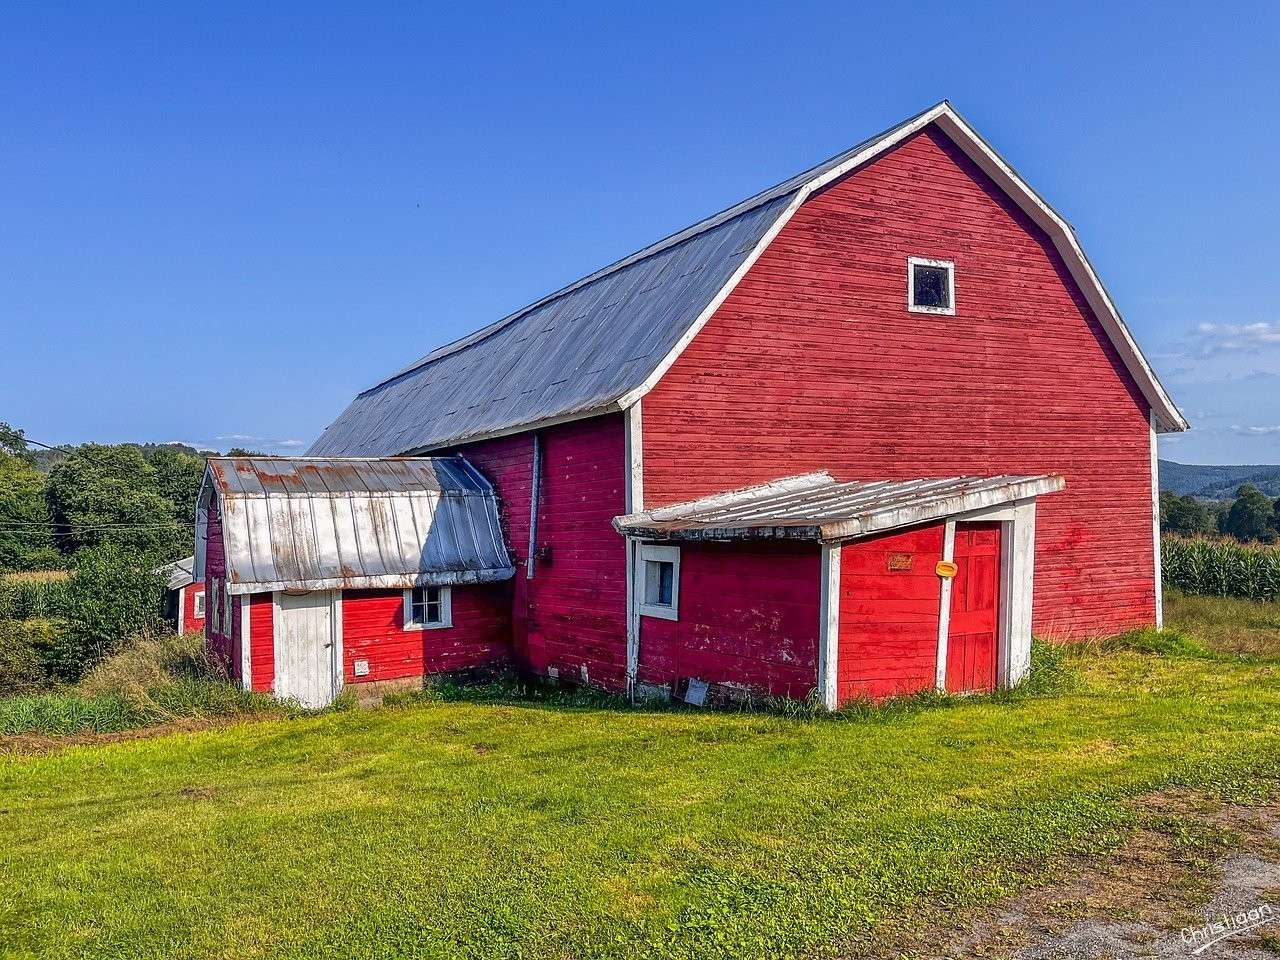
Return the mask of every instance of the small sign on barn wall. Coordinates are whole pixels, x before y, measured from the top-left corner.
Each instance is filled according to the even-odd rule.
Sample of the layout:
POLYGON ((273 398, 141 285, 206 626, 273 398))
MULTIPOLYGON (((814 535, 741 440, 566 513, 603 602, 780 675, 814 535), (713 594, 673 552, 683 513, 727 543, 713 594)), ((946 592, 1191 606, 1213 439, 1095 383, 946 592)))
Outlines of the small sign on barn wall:
POLYGON ((887 564, 889 572, 895 572, 910 571, 912 568, 913 558, 913 554, 902 552, 892 552, 888 554, 887 564))

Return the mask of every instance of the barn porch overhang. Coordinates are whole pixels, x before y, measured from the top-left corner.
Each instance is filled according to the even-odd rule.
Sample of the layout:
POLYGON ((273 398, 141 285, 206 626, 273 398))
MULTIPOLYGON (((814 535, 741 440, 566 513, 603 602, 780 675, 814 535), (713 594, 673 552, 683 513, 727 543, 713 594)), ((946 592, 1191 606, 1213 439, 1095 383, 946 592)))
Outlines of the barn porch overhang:
POLYGON ((345 589, 387 589, 484 583, 510 579, 515 571, 501 531, 496 493, 486 478, 462 457, 386 458, 220 457, 209 460, 198 501, 196 543, 196 578, 202 580, 211 509, 218 509, 229 594, 345 589))
POLYGON ((756 539, 792 539, 832 543, 941 520, 1028 500, 1063 489, 1066 483, 1060 475, 961 476, 935 479, 869 481, 837 481, 826 470, 785 478, 692 501, 614 518, 615 529, 629 538, 672 541, 756 539))

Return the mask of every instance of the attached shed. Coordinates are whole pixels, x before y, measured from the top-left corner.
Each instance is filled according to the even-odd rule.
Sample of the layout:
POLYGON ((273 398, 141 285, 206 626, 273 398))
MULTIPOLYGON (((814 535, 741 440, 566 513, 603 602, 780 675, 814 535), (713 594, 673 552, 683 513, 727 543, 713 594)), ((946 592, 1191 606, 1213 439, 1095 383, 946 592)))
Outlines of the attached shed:
POLYGON ((963 692, 1015 685, 1029 667, 1036 502, 1038 497, 1064 489, 1061 476, 960 477, 911 481, 839 482, 826 472, 817 472, 618 518, 614 525, 636 548, 636 614, 630 626, 629 655, 641 688, 661 693, 708 684, 746 684, 776 695, 799 696, 814 688, 831 710, 856 698, 904 694, 929 689, 963 692))
POLYGON ((509 649, 509 587, 514 570, 501 533, 496 497, 490 483, 462 458, 228 458, 210 458, 198 501, 196 575, 207 580, 210 594, 209 647, 224 656, 229 672, 249 688, 270 691, 308 706, 327 705, 345 684, 417 680, 430 673, 478 666, 505 659, 509 649))
POLYGON ((166 578, 165 617, 176 625, 178 633, 203 633, 205 620, 205 590, 203 581, 198 581, 192 576, 196 557, 190 556, 160 567, 155 572, 166 578))

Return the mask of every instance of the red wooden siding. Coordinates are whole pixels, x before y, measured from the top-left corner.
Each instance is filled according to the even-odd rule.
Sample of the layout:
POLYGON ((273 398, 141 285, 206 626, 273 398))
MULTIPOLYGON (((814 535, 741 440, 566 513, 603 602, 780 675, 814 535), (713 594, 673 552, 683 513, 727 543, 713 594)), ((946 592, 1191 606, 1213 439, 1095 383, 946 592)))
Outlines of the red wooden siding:
POLYGON ((612 527, 612 518, 625 512, 624 428, 621 415, 614 414, 567 423, 540 431, 543 462, 537 546, 550 552, 550 559, 536 561, 534 579, 525 580, 524 561, 527 556, 531 488, 532 436, 527 434, 464 446, 459 450, 495 484, 502 505, 509 546, 517 560, 513 611, 516 655, 537 673, 553 668, 562 676, 618 690, 625 687, 626 641, 626 562, 624 541, 612 527))
POLYGON ((205 617, 195 615, 195 598, 197 594, 203 594, 205 589, 203 584, 192 583, 182 588, 179 600, 183 608, 183 629, 185 633, 200 632, 204 631, 205 617))
POLYGON ((342 604, 345 683, 354 683, 420 676, 445 671, 460 670, 504 660, 510 650, 510 589, 504 584, 451 588, 452 627, 436 629, 406 631, 403 626, 403 590, 344 591, 342 604), (359 659, 369 662, 368 676, 355 675, 354 662, 359 659))
POLYGON ((268 593, 250 594, 250 650, 252 689, 262 691, 272 691, 274 682, 274 645, 273 624, 274 614, 272 594, 268 593))
POLYGON ((213 629, 212 610, 209 606, 214 596, 213 584, 216 580, 219 584, 219 591, 225 588, 226 568, 222 537, 220 509, 218 501, 215 496, 209 503, 207 522, 207 536, 205 548, 205 583, 208 594, 206 599, 205 644, 209 656, 217 662, 230 663, 233 656, 233 641, 230 631, 220 632, 213 629))
POLYGON ((841 548, 837 690, 840 704, 859 697, 880 697, 918 692, 935 687, 941 584, 935 568, 942 555, 944 525, 936 525, 849 543, 841 548))
POLYGON ((953 557, 958 567, 951 589, 951 608, 949 612, 946 676, 946 690, 953 692, 994 689, 996 677, 998 620, 1000 588, 1001 523, 961 523, 956 525, 953 557))
POLYGON ((712 681, 743 683, 772 695, 804 698, 816 684, 821 573, 819 548, 814 544, 777 543, 681 544, 678 621, 641 617, 638 679, 644 683, 665 684, 691 677, 712 681))
POLYGON ((1067 491, 1042 499, 1038 512, 1034 624, 1044 634, 1108 632, 1154 620, 1154 585, 1148 408, 1049 241, 944 135, 931 128, 805 203, 643 403, 645 494, 649 508, 812 469, 830 468, 841 479, 897 479, 972 474, 1060 472, 1067 479, 1067 491), (906 310, 906 261, 909 255, 955 260, 955 317, 911 313, 906 310))

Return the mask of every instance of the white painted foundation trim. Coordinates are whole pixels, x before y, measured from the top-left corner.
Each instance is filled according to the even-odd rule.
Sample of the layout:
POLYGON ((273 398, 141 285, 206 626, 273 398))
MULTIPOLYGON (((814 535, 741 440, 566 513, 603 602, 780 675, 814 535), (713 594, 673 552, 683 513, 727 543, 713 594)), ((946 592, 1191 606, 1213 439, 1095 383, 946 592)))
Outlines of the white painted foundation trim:
MULTIPOLYGON (((942 577, 940 588, 940 603, 938 629, 937 654, 935 677, 935 686, 938 691, 945 691, 949 628, 949 618, 953 577, 942 577)), ((955 520, 945 522, 942 561, 952 561, 954 557, 955 520)))
POLYGON ((839 708, 838 688, 839 622, 841 567, 841 543, 822 543, 821 551, 820 625, 818 667, 818 695, 824 707, 831 712, 839 708))
POLYGON ((1160 525, 1158 446, 1157 441, 1157 422, 1154 410, 1149 413, 1150 437, 1150 462, 1153 536, 1155 624, 1157 630, 1163 630, 1163 597, 1161 540, 1160 525))
POLYGON ((250 595, 242 595, 239 600, 240 606, 241 628, 241 680, 243 689, 247 691, 252 689, 252 668, 251 651, 250 620, 251 599, 250 595))

